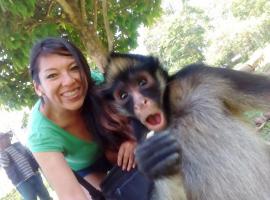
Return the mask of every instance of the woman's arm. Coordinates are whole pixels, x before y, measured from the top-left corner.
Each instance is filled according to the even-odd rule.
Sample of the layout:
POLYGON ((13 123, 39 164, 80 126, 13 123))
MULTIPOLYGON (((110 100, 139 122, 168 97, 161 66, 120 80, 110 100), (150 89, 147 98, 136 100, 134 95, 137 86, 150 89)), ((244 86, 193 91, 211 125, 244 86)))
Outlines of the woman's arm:
POLYGON ((60 200, 86 200, 88 199, 80 184, 78 182, 72 171, 66 162, 62 153, 58 152, 40 152, 36 153, 32 153, 39 164, 45 176, 52 187, 56 192, 59 199, 60 200))
POLYGON ((105 153, 107 160, 113 164, 116 164, 124 170, 130 171, 128 170, 130 170, 136 166, 134 153, 137 146, 137 142, 133 140, 128 140, 120 144, 120 146, 118 152, 116 151, 109 150, 105 150, 105 153))

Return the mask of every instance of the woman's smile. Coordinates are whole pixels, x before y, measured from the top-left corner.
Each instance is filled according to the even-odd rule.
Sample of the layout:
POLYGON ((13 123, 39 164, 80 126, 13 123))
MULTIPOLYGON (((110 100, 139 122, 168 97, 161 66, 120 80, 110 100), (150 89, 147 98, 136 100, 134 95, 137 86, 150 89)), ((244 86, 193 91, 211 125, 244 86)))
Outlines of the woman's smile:
POLYGON ((81 91, 79 86, 78 88, 70 90, 68 90, 62 93, 61 96, 66 97, 70 99, 76 98, 76 97, 80 96, 82 92, 81 91))

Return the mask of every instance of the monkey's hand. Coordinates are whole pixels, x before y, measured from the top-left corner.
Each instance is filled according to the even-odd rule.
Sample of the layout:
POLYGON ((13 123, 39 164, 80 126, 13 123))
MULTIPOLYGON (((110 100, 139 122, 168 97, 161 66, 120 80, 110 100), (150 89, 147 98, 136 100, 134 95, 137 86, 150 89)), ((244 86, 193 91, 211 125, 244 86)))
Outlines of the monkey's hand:
POLYGON ((179 172, 181 156, 181 151, 180 146, 176 139, 175 139, 174 135, 167 132, 161 132, 163 133, 158 133, 146 140, 142 143, 138 145, 135 154, 135 159, 139 170, 150 178, 155 179, 160 178, 163 176, 171 175, 175 173, 179 172))

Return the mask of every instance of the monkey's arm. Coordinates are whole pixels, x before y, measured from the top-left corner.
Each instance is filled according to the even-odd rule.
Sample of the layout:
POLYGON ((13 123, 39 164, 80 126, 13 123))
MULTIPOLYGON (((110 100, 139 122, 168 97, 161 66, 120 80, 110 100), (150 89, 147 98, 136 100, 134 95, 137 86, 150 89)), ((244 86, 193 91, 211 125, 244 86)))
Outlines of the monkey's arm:
POLYGON ((183 83, 184 81, 183 88, 184 92, 189 93, 194 86, 198 89, 196 92, 206 96, 211 96, 220 100, 231 111, 240 113, 247 110, 260 108, 261 109, 270 109, 270 78, 266 76, 245 72, 230 69, 215 67, 210 67, 205 65, 199 64, 194 64, 186 67, 170 78, 174 81, 177 80, 183 83), (186 84, 188 84, 188 90, 187 88, 186 84))
POLYGON ((173 134, 171 134, 167 131, 161 133, 157 133, 153 136, 146 140, 142 143, 138 145, 135 153, 135 157, 139 170, 151 178, 160 178, 160 177, 172 174, 179 172, 180 163, 181 157, 181 153, 180 146, 175 138, 173 134))
POLYGON ((228 83, 226 92, 222 94, 224 94, 224 98, 227 102, 232 103, 236 106, 244 110, 258 108, 270 108, 270 78, 266 76, 260 75, 253 73, 244 72, 235 70, 220 68, 212 68, 211 66, 209 71, 213 71, 213 76, 223 78, 228 83))
POLYGON ((220 69, 216 69, 216 73, 222 72, 218 75, 223 78, 227 81, 228 79, 228 88, 224 94, 223 98, 228 102, 225 103, 230 103, 235 106, 244 111, 248 109, 260 108, 265 109, 270 108, 270 81, 269 77, 264 76, 252 73, 243 72, 239 71, 219 68, 220 69))

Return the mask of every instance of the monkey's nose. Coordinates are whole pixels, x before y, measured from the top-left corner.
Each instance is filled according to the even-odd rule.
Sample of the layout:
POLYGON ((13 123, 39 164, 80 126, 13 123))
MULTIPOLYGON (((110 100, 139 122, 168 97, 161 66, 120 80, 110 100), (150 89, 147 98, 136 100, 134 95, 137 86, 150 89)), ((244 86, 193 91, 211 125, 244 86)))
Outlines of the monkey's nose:
POLYGON ((147 99, 143 99, 138 102, 135 102, 134 107, 136 109, 141 109, 145 108, 145 107, 147 103, 147 99))

